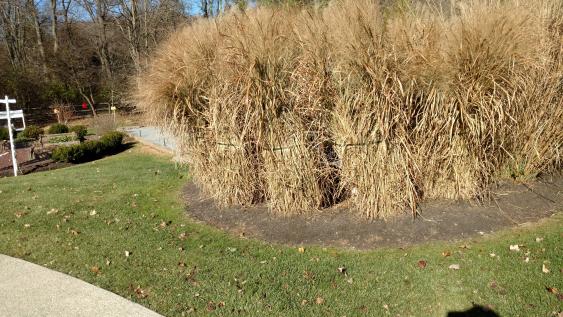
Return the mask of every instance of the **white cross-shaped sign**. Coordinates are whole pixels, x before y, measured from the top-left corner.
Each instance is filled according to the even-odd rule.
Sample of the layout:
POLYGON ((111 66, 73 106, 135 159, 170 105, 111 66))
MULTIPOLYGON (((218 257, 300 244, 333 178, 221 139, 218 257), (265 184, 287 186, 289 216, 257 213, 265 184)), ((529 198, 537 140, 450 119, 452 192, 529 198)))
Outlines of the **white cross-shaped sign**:
POLYGON ((10 113, 10 104, 15 104, 17 100, 13 99, 9 99, 6 95, 4 99, 0 99, 0 103, 4 103, 6 105, 6 109, 8 125, 10 144, 12 160, 13 166, 14 176, 17 176, 17 172, 18 168, 17 165, 15 147, 13 137, 13 136, 10 113))

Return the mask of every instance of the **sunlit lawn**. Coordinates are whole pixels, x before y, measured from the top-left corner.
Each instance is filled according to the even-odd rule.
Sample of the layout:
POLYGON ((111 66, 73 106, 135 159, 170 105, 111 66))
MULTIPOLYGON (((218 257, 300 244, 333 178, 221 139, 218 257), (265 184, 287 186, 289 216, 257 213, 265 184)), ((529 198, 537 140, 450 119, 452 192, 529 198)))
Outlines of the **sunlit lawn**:
POLYGON ((137 147, 130 151, 95 162, 59 170, 0 180, 0 253, 21 258, 74 276, 124 296, 167 316, 198 314, 270 316, 445 316, 448 311, 469 309, 473 303, 489 307, 502 316, 552 316, 563 308, 554 288, 563 293, 563 217, 561 213, 539 224, 463 242, 429 244, 404 249, 388 248, 365 252, 307 246, 302 254, 295 248, 242 239, 192 221, 186 216, 180 195, 182 186, 189 179, 187 169, 178 169, 164 158, 145 154, 137 147), (520 244, 520 252, 509 251, 509 245, 520 244), (448 269, 451 264, 459 264, 459 270, 448 269), (425 269, 418 266, 420 259, 426 262, 425 269), (346 275, 338 271, 338 267, 345 268, 346 275), (544 264, 549 273, 541 272, 544 264))

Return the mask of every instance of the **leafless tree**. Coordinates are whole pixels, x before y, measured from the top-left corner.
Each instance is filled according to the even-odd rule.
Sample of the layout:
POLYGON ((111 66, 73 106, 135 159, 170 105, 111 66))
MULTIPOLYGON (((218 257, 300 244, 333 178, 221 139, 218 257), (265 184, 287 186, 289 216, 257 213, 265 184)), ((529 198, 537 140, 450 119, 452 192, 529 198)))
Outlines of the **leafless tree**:
POLYGON ((0 26, 2 31, 3 39, 6 45, 9 56, 9 59, 13 67, 20 68, 23 64, 26 56, 25 47, 25 14, 24 16, 25 9, 24 5, 18 0, 9 0, 4 2, 0 2, 0 26))

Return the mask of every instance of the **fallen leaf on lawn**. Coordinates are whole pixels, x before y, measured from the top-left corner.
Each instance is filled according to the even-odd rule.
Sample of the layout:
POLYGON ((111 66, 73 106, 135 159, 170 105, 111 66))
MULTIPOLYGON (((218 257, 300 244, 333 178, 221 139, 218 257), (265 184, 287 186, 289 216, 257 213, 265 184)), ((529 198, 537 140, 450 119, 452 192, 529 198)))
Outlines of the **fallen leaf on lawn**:
POLYGON ((347 273, 347 268, 345 267, 338 267, 337 269, 339 273, 346 275, 347 273))
POLYGON ((93 211, 90 211, 89 215, 92 216, 96 215, 97 213, 97 211, 95 210, 91 210, 93 211))
POLYGON ((179 263, 178 261, 178 266, 182 268, 186 267, 186 266, 185 262, 181 261, 179 263))
POLYGON ((325 301, 322 297, 317 297, 315 301, 316 304, 319 305, 323 304, 325 301))
POLYGON ((452 264, 447 268, 454 270, 458 270, 460 269, 460 265, 458 264, 452 264))
POLYGON ((219 307, 224 307, 225 305, 226 304, 222 301, 221 301, 216 305, 219 307))
POLYGON ((529 257, 526 257, 524 260, 525 263, 529 263, 529 259, 530 261, 529 257))
POLYGON ((550 293, 554 294, 558 294, 559 292, 557 288, 551 287, 547 287, 546 285, 546 290, 550 293))
POLYGON ((298 250, 299 253, 304 253, 305 251, 304 247, 299 247, 298 250))
POLYGON ((449 251, 443 251, 442 254, 443 257, 447 257, 451 256, 451 252, 449 251))
POLYGON ((237 248, 231 247, 227 247, 226 250, 230 252, 232 252, 232 253, 237 251, 237 248))
POLYGON ((71 229, 69 232, 73 235, 77 236, 78 234, 79 236, 80 232, 79 230, 71 229))
POLYGON ((197 268, 195 265, 190 271, 190 272, 186 274, 186 280, 192 284, 193 286, 197 286, 198 284, 198 283, 195 278, 195 277, 197 273, 197 268))
POLYGON ((59 212, 59 211, 60 210, 53 208, 45 214, 49 215, 54 214, 55 214, 59 212))
POLYGON ((129 257, 131 254, 131 252, 126 250, 124 253, 126 257, 129 257))
POLYGON ((31 226, 31 224, 24 224, 25 229, 26 228, 30 228, 31 226))
POLYGON ((389 306, 386 304, 384 304, 383 307, 385 310, 389 310, 389 306))
POLYGON ((516 252, 520 251, 519 245, 510 245, 509 247, 510 251, 514 251, 516 252))
POLYGON ((16 218, 21 218, 26 215, 27 215, 27 212, 23 211, 19 211, 21 212, 17 212, 14 214, 16 218))
POLYGON ((112 262, 108 259, 106 259, 106 264, 108 267, 111 263, 112 262))
POLYGON ((148 295, 148 293, 139 286, 137 286, 134 291, 137 297, 137 298, 142 299, 146 298, 148 295))
POLYGON ((423 269, 427 266, 427 262, 424 260, 419 260, 418 263, 417 262, 419 268, 423 269))
POLYGON ((208 312, 212 312, 213 311, 216 309, 216 306, 214 302, 213 301, 209 301, 207 304, 206 308, 208 312))
POLYGON ((184 232, 182 233, 177 237, 181 240, 185 240, 187 238, 188 234, 186 232, 184 232))
POLYGON ((306 300, 304 298, 301 302, 301 306, 303 306, 307 304, 309 302, 306 300))
POLYGON ((90 269, 91 272, 95 274, 99 274, 100 272, 100 268, 97 266, 92 266, 90 269))
POLYGON ((547 274, 547 273, 551 272, 550 271, 545 264, 542 264, 542 272, 547 274))
POLYGON ((315 273, 311 272, 312 271, 305 270, 303 274, 304 279, 309 280, 314 280, 315 278, 315 273))
POLYGON ((542 237, 536 237, 535 240, 537 243, 542 242, 544 238, 542 237))

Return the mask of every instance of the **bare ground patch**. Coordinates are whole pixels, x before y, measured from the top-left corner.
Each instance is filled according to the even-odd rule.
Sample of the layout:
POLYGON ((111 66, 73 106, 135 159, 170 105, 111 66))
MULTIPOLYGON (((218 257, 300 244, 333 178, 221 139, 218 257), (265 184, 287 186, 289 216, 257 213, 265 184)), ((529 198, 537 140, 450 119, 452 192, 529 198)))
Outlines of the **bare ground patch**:
POLYGON ((491 200, 480 204, 475 202, 461 201, 434 201, 425 203, 420 206, 420 216, 414 218, 406 214, 394 218, 388 221, 362 219, 351 213, 345 205, 327 209, 313 215, 298 215, 283 217, 273 215, 266 206, 218 208, 211 198, 204 196, 194 183, 190 183, 185 186, 183 194, 187 204, 187 213, 196 220, 237 235, 288 245, 315 245, 344 247, 358 249, 369 249, 388 246, 406 246, 433 241, 459 240, 491 233, 501 229, 535 222, 561 211, 563 207, 563 176, 544 177, 534 182, 526 184, 513 182, 500 185, 493 191, 491 200))

